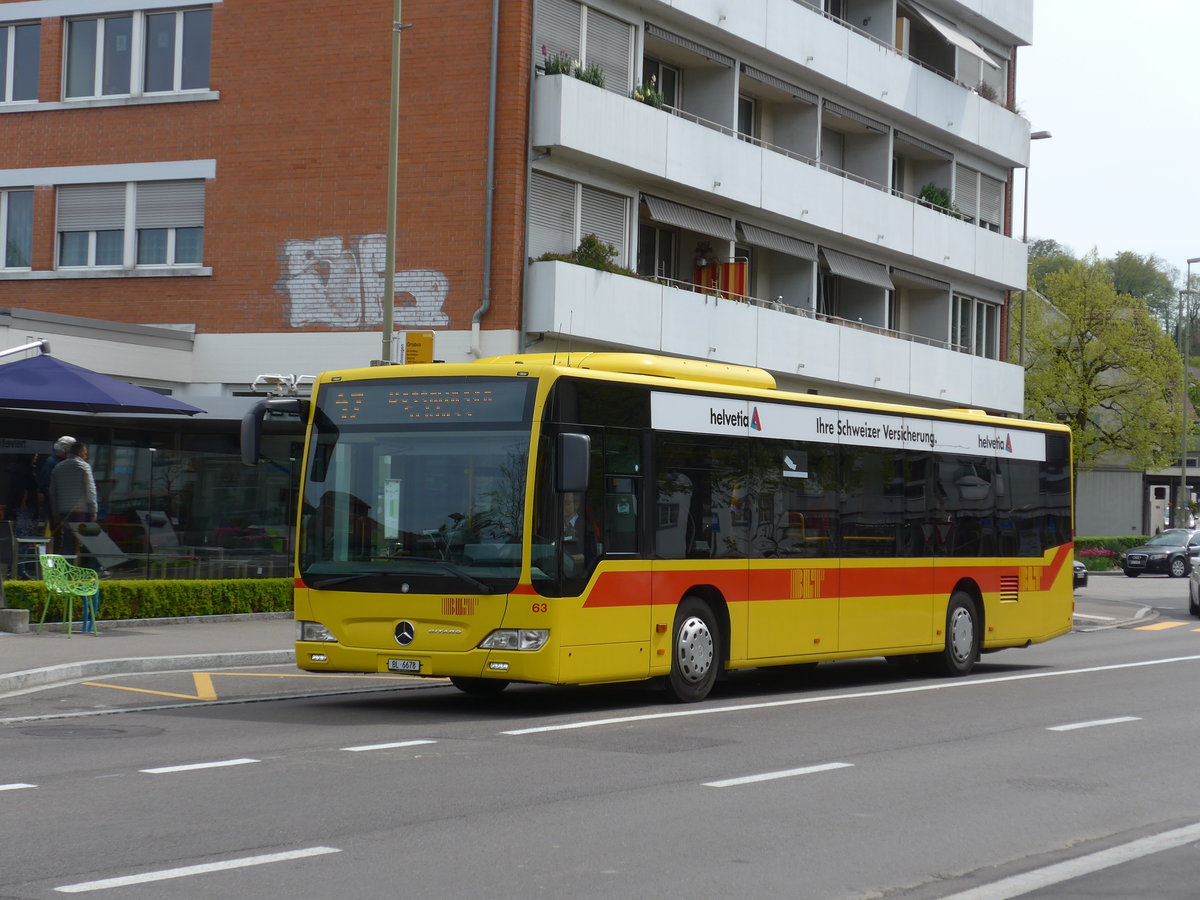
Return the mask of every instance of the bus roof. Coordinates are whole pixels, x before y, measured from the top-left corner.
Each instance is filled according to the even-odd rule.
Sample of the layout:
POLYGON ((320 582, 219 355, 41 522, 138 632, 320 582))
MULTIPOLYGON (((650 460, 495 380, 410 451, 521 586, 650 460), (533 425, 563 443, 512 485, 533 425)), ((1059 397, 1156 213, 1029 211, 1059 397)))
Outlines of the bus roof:
POLYGON ((569 352, 517 354, 487 357, 465 363, 437 363, 372 367, 321 373, 319 383, 368 378, 455 375, 473 374, 485 366, 497 373, 533 369, 586 371, 603 376, 635 376, 644 384, 660 379, 704 389, 735 393, 750 392, 768 399, 773 392, 807 404, 834 405, 863 410, 874 410, 960 420, 967 419, 987 420, 1011 427, 1025 427, 1069 431, 1066 425, 992 415, 981 409, 928 407, 890 401, 859 400, 828 394, 814 396, 798 394, 779 389, 774 377, 764 369, 716 362, 637 353, 576 351, 569 352))

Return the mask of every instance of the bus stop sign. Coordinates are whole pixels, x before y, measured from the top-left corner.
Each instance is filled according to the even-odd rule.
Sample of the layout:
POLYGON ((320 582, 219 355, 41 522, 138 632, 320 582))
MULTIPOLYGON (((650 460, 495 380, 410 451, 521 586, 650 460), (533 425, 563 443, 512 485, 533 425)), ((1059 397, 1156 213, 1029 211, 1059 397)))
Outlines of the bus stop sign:
POLYGON ((406 333, 405 340, 405 364, 428 363, 433 362, 434 338, 434 331, 423 331, 415 332, 411 331, 406 333))

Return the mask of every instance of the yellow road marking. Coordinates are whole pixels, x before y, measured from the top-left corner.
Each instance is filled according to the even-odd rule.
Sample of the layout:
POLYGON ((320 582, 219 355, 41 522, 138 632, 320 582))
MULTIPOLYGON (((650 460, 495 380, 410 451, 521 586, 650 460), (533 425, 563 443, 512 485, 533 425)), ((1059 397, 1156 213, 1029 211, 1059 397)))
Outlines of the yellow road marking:
POLYGON ((1139 627, 1133 630, 1149 630, 1154 631, 1171 629, 1182 626, 1187 623, 1179 622, 1169 622, 1161 622, 1139 627))
MULTIPOLYGON (((288 678, 345 679, 417 680, 415 676, 397 675, 361 675, 264 673, 222 672, 214 673, 192 672, 196 694, 191 694, 154 690, 129 686, 96 682, 83 682, 84 686, 90 686, 176 698, 203 701, 211 701, 219 699, 212 680, 214 675, 230 677, 288 678)), ((428 681, 444 681, 447 679, 421 679, 428 681)))

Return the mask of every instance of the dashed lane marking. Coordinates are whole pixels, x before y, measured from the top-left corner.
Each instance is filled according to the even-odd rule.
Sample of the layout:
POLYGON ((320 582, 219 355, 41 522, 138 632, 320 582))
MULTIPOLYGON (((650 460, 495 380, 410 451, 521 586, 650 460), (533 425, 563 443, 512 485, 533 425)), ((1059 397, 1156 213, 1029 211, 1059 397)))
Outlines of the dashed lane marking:
POLYGON ((1134 630, 1141 630, 1156 631, 1167 630, 1183 626, 1188 623, 1173 621, 1163 621, 1135 628, 1134 630))

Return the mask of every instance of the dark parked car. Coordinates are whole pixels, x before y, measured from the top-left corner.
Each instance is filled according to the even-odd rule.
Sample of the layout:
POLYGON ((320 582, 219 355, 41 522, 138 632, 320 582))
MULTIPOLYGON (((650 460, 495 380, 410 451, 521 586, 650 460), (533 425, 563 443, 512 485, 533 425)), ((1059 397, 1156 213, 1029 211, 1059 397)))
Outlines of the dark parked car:
POLYGON ((1119 557, 1119 565, 1128 577, 1136 577, 1143 573, 1160 573, 1175 577, 1182 577, 1191 571, 1193 559, 1200 556, 1200 532, 1184 529, 1168 529, 1148 540, 1145 544, 1122 552, 1119 557))
POLYGON ((1088 582, 1088 571, 1082 562, 1075 560, 1073 564, 1073 587, 1076 588, 1086 587, 1088 582))

